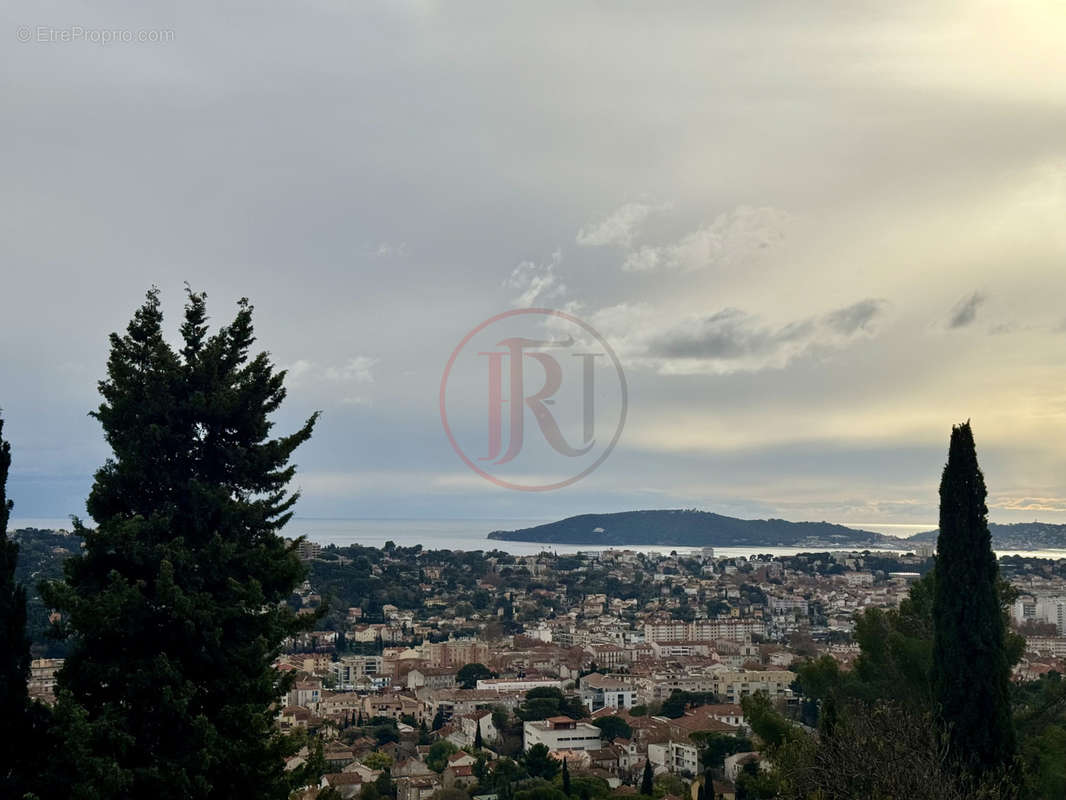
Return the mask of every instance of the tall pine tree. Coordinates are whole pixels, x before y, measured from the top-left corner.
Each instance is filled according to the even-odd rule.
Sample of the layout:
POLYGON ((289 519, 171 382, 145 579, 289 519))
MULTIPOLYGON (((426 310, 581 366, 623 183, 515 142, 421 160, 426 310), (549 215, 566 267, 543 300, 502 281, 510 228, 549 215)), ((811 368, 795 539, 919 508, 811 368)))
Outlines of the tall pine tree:
POLYGON ((649 760, 645 760, 645 764, 643 769, 640 787, 640 794, 650 797, 653 795, 654 787, 654 774, 653 769, 649 760))
POLYGON ((53 791, 90 797, 217 798, 285 798, 289 791, 282 761, 290 743, 276 732, 272 712, 289 683, 271 666, 284 638, 306 627, 284 602, 305 575, 294 548, 279 535, 299 495, 286 492, 295 468, 288 463, 294 450, 311 436, 315 415, 293 434, 271 439, 271 416, 285 399, 284 372, 275 370, 266 352, 253 356, 252 306, 242 299, 233 322, 209 336, 204 295, 189 292, 177 351, 164 338, 158 291, 152 290, 123 335, 112 334, 107 378, 98 385, 103 401, 93 415, 101 424, 113 454, 98 472, 86 505, 96 530, 78 526, 85 543, 83 553, 66 561, 64 581, 45 587, 46 601, 64 616, 72 648, 59 677, 60 742, 77 753, 53 791))
POLYGON ((15 572, 19 548, 17 543, 8 539, 7 531, 12 502, 7 499, 6 486, 11 460, 10 444, 3 439, 4 420, 0 417, 0 719, 3 725, 5 744, 0 747, 0 797, 19 797, 28 787, 24 781, 27 753, 25 748, 30 727, 30 706, 27 684, 30 667, 30 645, 26 632, 26 589, 15 581, 15 572))
POLYGON ((971 769, 979 773, 1006 767, 1014 755, 1014 737, 1009 702, 1010 670, 1005 645, 1006 631, 997 587, 998 565, 992 549, 987 521, 986 486, 978 463, 970 422, 953 427, 948 458, 940 488, 940 517, 933 611, 934 632, 933 685, 954 756, 971 769))

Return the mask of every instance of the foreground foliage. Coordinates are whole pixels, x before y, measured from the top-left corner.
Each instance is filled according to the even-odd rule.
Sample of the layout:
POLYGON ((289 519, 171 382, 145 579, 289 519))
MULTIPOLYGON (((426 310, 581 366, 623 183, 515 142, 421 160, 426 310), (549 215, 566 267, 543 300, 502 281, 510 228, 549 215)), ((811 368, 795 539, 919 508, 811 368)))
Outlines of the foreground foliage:
POLYGON ((281 767, 289 744, 275 730, 272 707, 287 686, 271 665, 284 639, 306 626, 284 602, 304 575, 292 546, 279 536, 297 498, 285 489, 295 470, 288 463, 293 450, 311 436, 314 416, 292 435, 271 439, 269 417, 284 401, 283 372, 276 372, 265 353, 252 357, 252 307, 242 300, 234 321, 209 337, 204 295, 189 293, 178 351, 165 341, 158 293, 152 291, 123 336, 112 335, 107 379, 99 383, 103 402, 94 413, 114 454, 97 473, 87 506, 98 527, 78 527, 86 548, 65 563, 65 581, 46 586, 45 599, 63 615, 63 632, 70 637, 71 649, 58 681, 54 752, 60 755, 48 789, 57 796, 97 798, 134 796, 160 798, 287 797, 289 786, 281 767))

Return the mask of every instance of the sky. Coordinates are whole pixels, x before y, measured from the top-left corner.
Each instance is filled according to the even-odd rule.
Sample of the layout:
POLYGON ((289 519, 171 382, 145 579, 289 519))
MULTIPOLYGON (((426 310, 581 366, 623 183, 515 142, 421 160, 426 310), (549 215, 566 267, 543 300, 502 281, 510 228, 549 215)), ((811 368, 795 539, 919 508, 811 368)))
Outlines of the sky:
MULTIPOLYGON (((1066 521, 1066 53, 1066 12, 1058 2, 587 2, 367 2, 176 4, 46 2, 0 9, 0 163, 0 400, 14 457, 9 487, 17 519, 82 515, 93 472, 109 455, 92 410, 112 331, 121 331, 151 285, 160 287, 171 333, 177 334, 186 283, 206 292, 213 322, 224 325, 244 295, 254 303, 258 342, 288 374, 288 398, 276 421, 281 432, 321 409, 316 436, 296 453, 302 517, 552 518, 584 512, 693 507, 739 516, 923 525, 936 520, 937 488, 952 424, 972 419, 994 521, 1066 521), (483 479, 458 456, 442 426, 439 401, 444 368, 461 339, 485 319, 527 306, 562 310, 596 331, 615 353, 628 389, 625 425, 612 452, 587 477, 555 491, 517 491, 483 479)), ((475 354, 454 402, 457 436, 472 441, 487 429, 475 354)), ((569 470, 574 459, 551 452, 528 421, 529 475, 569 470)))

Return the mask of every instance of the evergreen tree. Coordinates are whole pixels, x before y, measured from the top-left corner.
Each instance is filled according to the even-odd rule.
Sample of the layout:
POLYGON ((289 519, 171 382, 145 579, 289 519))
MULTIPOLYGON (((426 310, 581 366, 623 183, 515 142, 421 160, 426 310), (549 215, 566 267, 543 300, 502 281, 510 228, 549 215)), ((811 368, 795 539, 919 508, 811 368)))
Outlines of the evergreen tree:
POLYGON ((640 795, 653 796, 654 784, 654 775, 650 760, 645 760, 645 764, 643 770, 640 788, 640 795))
POLYGON ((475 726, 474 747, 480 750, 483 748, 483 739, 481 729, 480 720, 475 719, 475 726))
POLYGON ((58 678, 57 717, 67 721, 60 746, 78 748, 55 793, 105 798, 119 796, 170 798, 288 797, 283 761, 293 742, 276 731, 272 712, 291 682, 271 666, 284 639, 309 627, 285 602, 305 575, 294 548, 279 535, 299 495, 286 492, 296 468, 288 463, 294 449, 310 437, 317 414, 292 435, 271 439, 271 416, 285 399, 284 371, 275 371, 267 354, 248 355, 254 342, 251 305, 242 299, 233 322, 209 337, 204 295, 189 291, 179 351, 165 341, 158 291, 152 290, 123 335, 111 334, 107 377, 98 386, 104 401, 92 415, 100 422, 113 454, 98 471, 86 507, 97 528, 76 527, 84 540, 83 552, 65 562, 65 581, 43 587, 47 603, 62 613, 72 637, 70 653, 58 678))
POLYGON ((564 758, 562 768, 561 777, 563 793, 569 796, 571 793, 571 783, 567 760, 568 759, 564 758))
POLYGON ((0 718, 4 727, 6 743, 0 747, 0 797, 19 797, 28 787, 25 781, 28 752, 26 747, 31 728, 30 707, 27 684, 30 667, 30 645, 26 632, 26 589, 15 581, 15 571, 19 548, 18 544, 8 539, 7 530, 12 503, 6 496, 6 484, 11 461, 10 444, 2 438, 4 421, 0 417, 0 718))
POLYGON ((953 755, 978 773, 1003 767, 1011 761, 1015 748, 1009 700, 1009 665, 1005 645, 1005 626, 997 587, 998 567, 991 545, 987 521, 986 486, 978 464, 970 422, 953 427, 948 458, 940 488, 940 519, 933 607, 933 684, 942 720, 947 726, 953 755))

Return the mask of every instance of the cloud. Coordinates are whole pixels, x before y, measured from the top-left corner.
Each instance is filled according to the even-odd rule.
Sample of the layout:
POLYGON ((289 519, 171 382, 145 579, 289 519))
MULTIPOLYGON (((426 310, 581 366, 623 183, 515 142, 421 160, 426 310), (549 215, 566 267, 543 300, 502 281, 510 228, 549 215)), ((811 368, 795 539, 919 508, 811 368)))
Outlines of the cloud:
POLYGON ((366 356, 359 356, 349 359, 346 363, 338 367, 327 367, 324 371, 324 376, 327 380, 342 382, 371 383, 374 381, 371 368, 377 364, 377 359, 366 356))
POLYGON ((327 381, 334 383, 350 383, 369 384, 375 382, 371 370, 380 361, 372 357, 359 355, 348 359, 343 364, 327 365, 304 359, 298 360, 285 366, 286 373, 286 385, 290 387, 302 387, 327 381))
POLYGON ((866 327, 881 311, 885 304, 885 300, 869 298, 829 313, 824 318, 825 324, 842 334, 849 335, 866 327))
POLYGON ((1025 496, 1021 497, 1009 497, 990 501, 988 505, 992 509, 1025 512, 1066 512, 1066 498, 1060 497, 1036 497, 1025 496))
POLYGON ((948 328, 955 329, 965 327, 969 325, 975 321, 978 308, 985 302, 986 297, 978 291, 974 291, 971 295, 962 299, 953 307, 948 324, 948 328))
POLYGON ((613 245, 630 246, 638 228, 658 208, 650 204, 637 202, 631 202, 623 205, 596 224, 582 227, 577 233, 576 240, 580 246, 593 247, 613 245))
POLYGON ((651 342, 649 346, 650 354, 666 358, 732 360, 758 355, 769 355, 787 345, 807 339, 813 331, 814 323, 810 320, 797 321, 776 329, 759 325, 755 317, 740 310, 729 308, 702 319, 690 320, 651 342))
POLYGON ((867 298, 824 314, 804 317, 775 325, 764 321, 757 315, 732 307, 706 315, 690 316, 679 321, 647 304, 622 304, 600 310, 589 316, 592 324, 635 364, 649 366, 662 373, 676 374, 748 372, 782 368, 801 355, 813 355, 843 349, 858 337, 873 335, 873 323, 887 304, 881 299, 867 298))
POLYGON ((374 255, 380 258, 385 258, 406 255, 407 251, 407 246, 406 242, 400 242, 396 244, 387 242, 381 242, 376 249, 374 255))
POLYGON ((646 245, 629 252, 621 269, 630 272, 648 271, 661 268, 684 270, 699 270, 714 266, 722 266, 751 261, 760 257, 783 240, 790 220, 789 215, 775 208, 740 206, 730 211, 720 214, 710 223, 689 233, 672 243, 658 246, 646 245))
POLYGON ((558 280, 555 269, 562 262, 562 252, 557 250, 551 255, 551 261, 542 265, 531 261, 524 261, 515 268, 505 283, 506 287, 521 292, 510 301, 515 307, 524 308, 533 307, 546 301, 562 298, 567 292, 566 286, 558 280))

